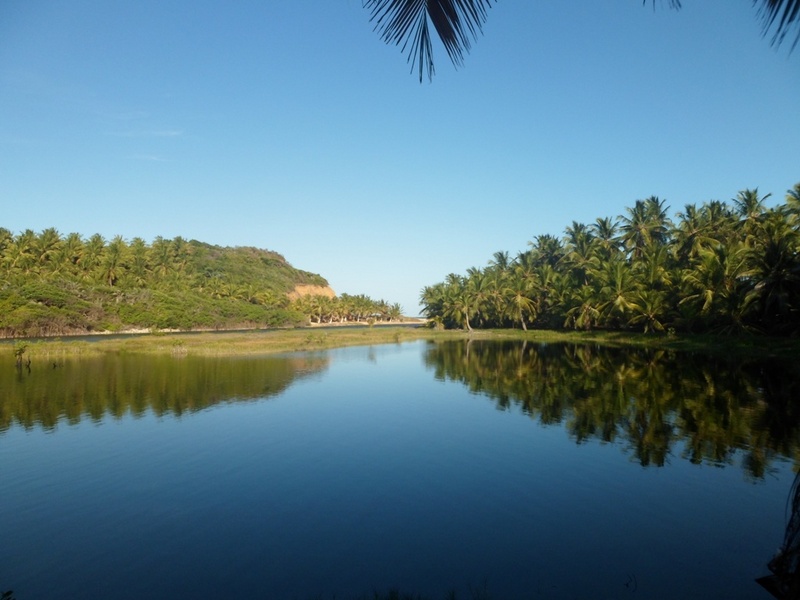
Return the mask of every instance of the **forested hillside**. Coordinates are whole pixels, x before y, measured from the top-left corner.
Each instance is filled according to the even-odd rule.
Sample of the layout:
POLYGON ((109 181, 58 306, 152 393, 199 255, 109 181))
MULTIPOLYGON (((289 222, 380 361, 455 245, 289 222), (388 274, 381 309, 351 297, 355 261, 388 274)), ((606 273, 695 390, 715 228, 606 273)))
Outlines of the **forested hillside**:
POLYGON ((506 251, 496 252, 486 268, 470 268, 465 275, 451 274, 444 281, 422 289, 423 312, 437 324, 449 327, 522 327, 626 330, 650 332, 675 331, 728 333, 755 332, 783 335, 800 335, 800 183, 786 193, 785 201, 769 208, 757 189, 741 191, 731 202, 709 201, 700 206, 689 204, 671 220, 665 201, 655 197, 639 200, 620 217, 601 217, 589 224, 572 221, 564 236, 540 235, 529 243, 530 247, 513 257, 506 251))
POLYGON ((293 268, 279 253, 248 247, 219 247, 193 240, 156 238, 150 245, 138 237, 128 241, 119 236, 107 241, 98 233, 86 239, 76 232, 63 236, 54 227, 37 233, 27 230, 16 235, 0 227, 0 336, 36 336, 133 329, 177 329, 261 327, 303 324, 309 317, 294 309, 288 295, 299 285, 328 286, 324 277, 293 268))

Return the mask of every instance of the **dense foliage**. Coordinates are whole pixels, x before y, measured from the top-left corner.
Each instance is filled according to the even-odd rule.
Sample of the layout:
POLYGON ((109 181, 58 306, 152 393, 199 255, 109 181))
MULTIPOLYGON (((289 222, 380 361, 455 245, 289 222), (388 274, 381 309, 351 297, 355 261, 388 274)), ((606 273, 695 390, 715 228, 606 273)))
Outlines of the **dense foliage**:
POLYGON ((288 294, 299 284, 326 286, 326 282, 321 276, 295 269, 279 253, 248 247, 218 247, 193 240, 156 238, 150 245, 137 236, 129 242, 118 236, 108 241, 98 234, 85 239, 75 232, 64 236, 52 227, 37 234, 29 229, 17 235, 0 227, 0 336, 37 336, 135 328, 168 329, 259 327, 300 324, 308 317, 293 309, 288 294))
POLYGON ((363 294, 355 295, 343 294, 338 297, 330 297, 322 295, 309 295, 301 297, 291 304, 294 309, 309 317, 312 322, 319 324, 327 323, 364 322, 371 324, 377 321, 386 322, 397 322, 403 320, 401 305, 396 303, 391 304, 384 300, 374 300, 363 294))
POLYGON ((758 190, 742 190, 730 204, 714 200, 701 205, 687 204, 674 223, 667 215, 666 202, 656 197, 639 200, 619 218, 599 218, 591 224, 572 222, 561 239, 549 234, 537 236, 528 249, 511 258, 508 252, 496 252, 486 268, 470 268, 465 275, 449 274, 445 281, 424 288, 420 294, 424 313, 436 324, 447 327, 522 327, 627 330, 649 332, 670 330, 730 333, 745 331, 795 335, 800 331, 800 183, 787 193, 785 203, 769 208, 758 190))

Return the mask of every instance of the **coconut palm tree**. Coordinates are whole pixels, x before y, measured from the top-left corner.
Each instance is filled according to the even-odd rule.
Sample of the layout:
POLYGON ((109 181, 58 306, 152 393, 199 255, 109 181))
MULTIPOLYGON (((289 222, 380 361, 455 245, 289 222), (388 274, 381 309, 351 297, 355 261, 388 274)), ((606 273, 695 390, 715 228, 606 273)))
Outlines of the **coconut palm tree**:
POLYGON ((613 324, 622 319, 626 319, 627 315, 634 306, 637 294, 641 289, 640 284, 626 262, 619 260, 614 260, 604 265, 598 276, 602 287, 599 294, 601 302, 597 307, 600 312, 605 324, 613 324))
POLYGON ((738 241, 728 245, 719 245, 712 248, 702 248, 699 253, 698 262, 690 268, 684 270, 682 277, 683 291, 683 298, 678 304, 691 307, 695 318, 700 317, 703 323, 718 331, 732 333, 745 329, 743 321, 747 306, 743 279, 746 273, 747 252, 743 244, 738 241))
POLYGON ((616 238, 619 226, 618 220, 606 217, 604 218, 597 218, 595 222, 589 226, 594 236, 594 242, 599 250, 598 255, 601 260, 608 260, 619 251, 619 244, 616 238))
POLYGON ((530 281, 515 274, 506 278, 506 284, 503 289, 503 294, 506 300, 506 311, 508 316, 514 321, 518 321, 523 330, 527 331, 527 322, 531 322, 536 319, 537 311, 537 306, 535 301, 531 298, 532 292, 530 281))
POLYGON ((565 231, 566 237, 565 249, 566 253, 562 258, 559 265, 567 272, 576 286, 588 285, 588 275, 590 271, 598 266, 600 261, 595 255, 595 249, 594 238, 589 227, 584 224, 573 221, 571 226, 567 227, 565 231))
POLYGON ((425 286, 420 293, 419 301, 422 307, 421 314, 430 319, 440 319, 443 317, 445 292, 445 284, 441 282, 430 286, 425 286))
POLYGON ((537 235, 534 242, 527 242, 531 249, 531 259, 534 265, 539 266, 546 264, 554 268, 564 254, 564 249, 560 240, 554 236, 547 234, 537 235))
POLYGON ((451 273, 447 278, 443 306, 443 316, 450 319, 455 323, 471 332, 472 328, 470 321, 471 314, 473 315, 475 307, 475 299, 467 279, 451 273))
POLYGON ((105 247, 106 241, 100 234, 93 234, 86 242, 80 260, 83 278, 88 280, 93 278, 95 270, 99 267, 105 247))
POLYGON ((749 276, 754 285, 748 296, 748 300, 756 306, 762 321, 769 329, 786 329, 800 320, 800 253, 800 233, 792 228, 781 211, 773 210, 766 214, 758 229, 752 236, 752 246, 748 252, 749 276))
POLYGON ((55 257, 62 242, 60 233, 56 229, 51 227, 43 230, 37 237, 35 243, 35 251, 36 257, 39 267, 42 271, 52 270, 52 261, 54 261, 55 257))
MULTIPOLYGON (((488 15, 488 11, 498 0, 362 0, 364 7, 371 12, 370 21, 375 23, 375 29, 386 44, 400 45, 408 57, 412 72, 417 68, 421 82, 426 72, 430 80, 435 73, 433 54, 433 42, 432 27, 454 65, 459 66, 482 30, 488 15)), ((795 30, 797 36, 792 44, 792 49, 800 39, 800 0, 751 0, 761 18, 764 34, 772 32, 771 44, 776 45, 782 43, 786 35, 795 30)), ((681 8, 681 0, 667 0, 669 7, 677 9, 681 8)))
POLYGON ((80 234, 74 232, 67 235, 63 240, 58 249, 54 260, 59 266, 59 271, 65 271, 74 275, 77 272, 78 266, 81 262, 84 248, 84 242, 80 234))
POLYGON ((114 286, 124 271, 124 264, 128 248, 126 243, 122 236, 117 235, 108 243, 102 257, 101 264, 102 280, 109 286, 114 286))
POLYGON ((748 243, 748 239, 755 231, 766 211, 765 202, 771 194, 761 197, 759 196, 757 188, 740 191, 732 201, 735 207, 735 211, 739 218, 739 224, 748 243))
POLYGON ((786 197, 786 210, 800 218, 800 182, 794 185, 793 189, 787 190, 786 197))
MULTIPOLYGON (((129 248, 129 275, 134 285, 143 287, 147 280, 149 271, 148 250, 146 243, 141 237, 134 237, 131 241, 129 248)), ((217 277, 213 279, 218 281, 217 277)))
POLYGON ((490 258, 489 264, 490 268, 503 272, 508 271, 513 266, 513 262, 508 251, 498 251, 493 254, 492 260, 490 258))
POLYGON ((15 273, 13 272, 28 274, 36 267, 36 235, 31 229, 27 229, 14 238, 8 244, 4 251, 3 260, 5 266, 9 273, 15 273))

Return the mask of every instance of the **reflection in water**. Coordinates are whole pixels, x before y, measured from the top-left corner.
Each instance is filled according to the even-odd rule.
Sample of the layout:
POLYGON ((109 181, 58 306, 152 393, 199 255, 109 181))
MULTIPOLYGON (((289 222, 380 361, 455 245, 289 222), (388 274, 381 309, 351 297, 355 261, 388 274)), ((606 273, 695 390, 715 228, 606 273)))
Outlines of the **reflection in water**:
POLYGON ((563 424, 578 444, 591 439, 623 444, 642 466, 661 465, 677 451, 693 463, 730 464, 736 451, 744 452, 742 466, 751 477, 763 478, 774 456, 795 457, 800 433, 800 405, 795 401, 800 391, 800 378, 784 364, 776 361, 729 361, 722 358, 645 349, 617 349, 587 345, 506 343, 474 341, 431 344, 424 359, 438 379, 463 382, 472 392, 490 396, 501 410, 514 405, 543 424, 563 424))
MULTIPOLYGON (((0 515, 2 589, 13 588, 20 599, 53 596, 92 598, 263 598, 362 597, 366 590, 396 587, 438 598, 448 589, 486 583, 495 598, 755 598, 768 595, 756 582, 783 533, 782 513, 797 449, 797 374, 781 365, 647 351, 512 343, 475 342, 402 345, 279 358, 112 357, 33 365, 30 376, 0 355, 0 432, 0 480, 4 481, 0 515), (325 376, 287 391, 280 402, 231 403, 284 392, 295 380, 326 370, 325 376), (182 419, 135 418, 139 416, 185 414, 222 402, 230 405, 182 419), (731 469, 696 468, 689 463, 741 465, 756 482, 731 469), (47 431, 61 423, 79 421, 80 426, 47 431), (458 383, 440 386, 431 375, 458 383), (466 389, 492 400, 476 401, 466 389), (420 351, 430 371, 421 370, 420 351), (663 469, 637 467, 665 464, 663 469)), ((785 549, 793 549, 796 534, 787 533, 785 549)))
POLYGON ((16 369, 11 361, 0 361, 0 434, 16 424, 26 428, 40 427, 51 430, 62 420, 75 424, 85 417, 98 422, 108 415, 119 419, 125 415, 140 416, 149 411, 157 415, 173 414, 177 415, 206 408, 221 402, 243 401, 273 396, 283 391, 296 380, 327 368, 329 361, 326 355, 309 355, 282 357, 182 357, 135 355, 103 356, 34 364, 32 370, 16 369))

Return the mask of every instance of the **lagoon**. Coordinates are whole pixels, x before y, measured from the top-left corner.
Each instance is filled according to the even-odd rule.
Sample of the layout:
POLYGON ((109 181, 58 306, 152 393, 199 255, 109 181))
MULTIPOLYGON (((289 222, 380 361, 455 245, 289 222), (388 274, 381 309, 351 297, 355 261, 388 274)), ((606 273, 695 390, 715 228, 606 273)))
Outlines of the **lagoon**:
POLYGON ((754 579, 769 574, 767 563, 783 540, 798 439, 800 378, 789 365, 752 359, 736 362, 696 354, 491 341, 415 342, 272 356, 207 357, 118 355, 63 359, 16 371, 12 361, 0 362, 0 540, 0 591, 13 589, 17 600, 48 598, 352 598, 395 589, 439 599, 454 589, 460 598, 480 590, 495 598, 770 598, 754 579))

